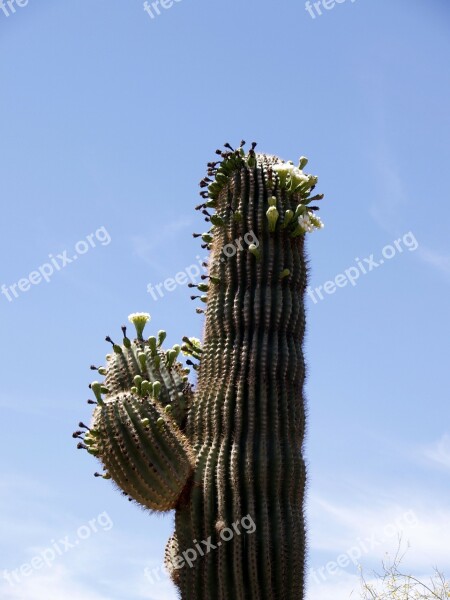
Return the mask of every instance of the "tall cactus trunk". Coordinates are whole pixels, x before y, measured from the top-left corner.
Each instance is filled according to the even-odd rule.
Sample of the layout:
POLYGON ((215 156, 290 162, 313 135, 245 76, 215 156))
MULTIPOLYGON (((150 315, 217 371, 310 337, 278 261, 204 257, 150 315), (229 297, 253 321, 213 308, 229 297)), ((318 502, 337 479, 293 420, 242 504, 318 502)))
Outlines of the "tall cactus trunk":
MULTIPOLYGON (((195 480, 204 484, 193 487, 188 503, 177 511, 176 530, 181 552, 193 546, 192 540, 205 540, 212 535, 214 544, 222 543, 191 567, 182 569, 180 584, 183 600, 225 600, 302 599, 305 545, 305 528, 302 508, 305 484, 305 469, 302 452, 305 423, 303 388, 305 372, 302 348, 305 322, 303 301, 306 279, 303 236, 292 238, 285 229, 270 234, 266 214, 272 190, 268 189, 262 165, 250 170, 243 168, 235 174, 218 198, 217 211, 227 225, 218 229, 211 253, 211 273, 221 281, 209 288, 204 344, 198 379, 197 400, 189 416, 188 433, 198 457, 195 480), (235 240, 242 240, 250 233, 258 241, 259 258, 247 251, 240 251, 235 240), (232 525, 248 514, 254 522, 257 530, 251 534, 237 534, 232 525), (233 538, 225 543, 218 534, 224 526, 234 532, 233 538), (236 255, 226 259, 222 248, 236 247, 236 255), (232 220, 233 210, 242 214, 242 221, 232 220), (290 276, 280 277, 285 269, 289 269, 290 276)), ((291 209, 291 202, 280 193, 277 203, 280 208, 291 209)))
POLYGON ((107 376, 103 384, 91 384, 98 403, 91 426, 80 445, 102 460, 105 478, 113 478, 127 496, 152 510, 175 510, 175 531, 166 548, 166 564, 183 600, 300 600, 304 599, 305 548, 304 502, 306 475, 303 451, 305 428, 305 405, 303 393, 305 364, 302 348, 305 330, 304 296, 307 282, 304 233, 323 226, 310 202, 322 199, 323 195, 310 196, 318 178, 302 173, 307 161, 303 156, 298 167, 272 156, 254 153, 254 144, 247 154, 241 148, 221 153, 221 163, 209 163, 209 177, 201 182, 206 202, 199 207, 213 226, 209 232, 199 235, 210 249, 208 281, 195 287, 208 294, 200 298, 207 303, 203 348, 194 338, 184 338, 185 344, 165 352, 160 348, 166 332, 144 340, 141 332, 149 315, 138 313, 130 317, 137 329, 137 339, 131 342, 124 331, 124 346, 114 345, 106 367, 98 370, 107 376), (181 349, 200 363, 187 362, 199 372, 195 394, 187 380, 186 370, 176 360, 181 349))

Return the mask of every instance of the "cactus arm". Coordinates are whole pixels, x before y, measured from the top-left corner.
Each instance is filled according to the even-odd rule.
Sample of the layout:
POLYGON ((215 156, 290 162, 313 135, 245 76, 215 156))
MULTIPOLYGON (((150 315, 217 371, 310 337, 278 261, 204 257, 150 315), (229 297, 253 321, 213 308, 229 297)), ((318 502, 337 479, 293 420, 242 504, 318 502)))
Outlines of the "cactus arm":
POLYGON ((147 315, 138 313, 129 317, 136 320, 137 338, 132 341, 126 335, 126 328, 122 327, 124 334, 123 345, 117 345, 108 337, 114 352, 107 356, 106 366, 97 369, 105 378, 103 383, 95 382, 90 386, 97 400, 91 424, 83 438, 82 431, 75 432, 74 436, 84 441, 78 444, 99 459, 104 469, 103 477, 114 481, 128 498, 151 510, 164 511, 174 509, 180 501, 193 473, 194 453, 183 431, 185 426, 188 407, 192 400, 192 389, 188 383, 186 370, 177 360, 181 347, 177 346, 165 352, 161 347, 165 332, 144 342, 142 335, 147 315))
POLYGON ((128 392, 121 392, 116 395, 107 397, 94 411, 93 421, 87 443, 88 449, 92 449, 102 462, 108 474, 129 498, 152 510, 165 511, 175 508, 192 472, 193 456, 188 441, 155 398, 143 398, 128 392))

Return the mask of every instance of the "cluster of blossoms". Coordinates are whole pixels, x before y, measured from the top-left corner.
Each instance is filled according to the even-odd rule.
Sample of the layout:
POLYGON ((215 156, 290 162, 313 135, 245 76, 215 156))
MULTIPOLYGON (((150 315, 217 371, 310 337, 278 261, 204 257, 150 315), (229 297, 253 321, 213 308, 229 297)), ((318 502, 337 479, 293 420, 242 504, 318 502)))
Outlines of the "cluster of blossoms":
MULTIPOLYGON (((286 189, 288 193, 298 193, 307 198, 319 179, 316 176, 304 174, 303 169, 309 160, 305 157, 301 157, 297 168, 292 161, 277 164, 273 166, 273 170, 277 173, 282 188, 286 189)), ((307 199, 304 205, 298 208, 302 211, 297 219, 298 230, 305 234, 324 227, 323 223, 319 217, 315 215, 314 211, 307 208, 307 199)))
POLYGON ((315 215, 313 211, 304 211, 306 212, 298 217, 298 224, 301 229, 306 233, 312 232, 316 229, 320 229, 324 227, 323 223, 319 217, 315 215))
POLYGON ((305 174, 302 169, 308 162, 305 157, 301 157, 297 168, 292 161, 277 164, 273 166, 273 170, 277 173, 279 178, 281 187, 285 188, 290 193, 298 192, 302 194, 310 191, 312 187, 316 185, 318 180, 317 176, 309 175, 305 174))

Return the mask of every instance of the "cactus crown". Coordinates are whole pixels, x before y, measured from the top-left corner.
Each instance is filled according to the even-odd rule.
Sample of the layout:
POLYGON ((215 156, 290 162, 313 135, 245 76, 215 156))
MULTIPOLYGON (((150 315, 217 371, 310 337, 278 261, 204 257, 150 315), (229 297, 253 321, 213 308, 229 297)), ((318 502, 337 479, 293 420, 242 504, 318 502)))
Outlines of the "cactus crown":
MULTIPOLYGON (((211 208, 217 209, 220 204, 220 196, 222 191, 228 187, 235 174, 243 169, 253 170, 259 168, 263 171, 266 185, 273 194, 279 194, 298 201, 293 212, 289 209, 280 222, 284 227, 290 228, 290 232, 293 237, 322 228, 323 224, 316 213, 320 208, 310 203, 324 199, 322 194, 310 196, 318 181, 317 176, 308 175, 303 172, 303 168, 307 165, 308 160, 305 156, 300 157, 298 167, 291 161, 286 162, 275 156, 263 154, 259 154, 255 152, 256 143, 252 143, 250 150, 246 153, 244 149, 245 141, 241 141, 239 148, 235 150, 229 144, 225 144, 225 150, 218 149, 215 153, 221 156, 222 160, 208 163, 207 176, 199 182, 202 189, 200 194, 206 201, 196 208, 208 216, 214 232, 214 227, 224 226, 226 222, 223 215, 218 213, 210 215, 206 209, 211 208)), ((277 207, 277 195, 273 195, 268 198, 268 205, 266 216, 269 223, 269 230, 274 233, 280 216, 277 207)), ((211 231, 200 235, 208 245, 212 240, 211 231)), ((238 221, 241 215, 234 210, 233 218, 238 221)))

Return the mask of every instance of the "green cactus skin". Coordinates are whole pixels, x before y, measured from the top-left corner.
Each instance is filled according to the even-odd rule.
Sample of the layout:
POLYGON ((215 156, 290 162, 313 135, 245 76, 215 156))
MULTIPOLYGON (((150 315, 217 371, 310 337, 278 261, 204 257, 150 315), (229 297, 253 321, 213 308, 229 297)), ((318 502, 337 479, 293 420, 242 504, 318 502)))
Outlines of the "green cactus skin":
POLYGON ((179 498, 191 474, 194 460, 188 441, 180 432, 171 419, 152 398, 142 398, 129 392, 123 392, 109 397, 107 402, 97 407, 94 414, 92 430, 96 434, 85 434, 85 443, 92 448, 92 452, 102 457, 103 463, 111 477, 127 495, 151 510, 165 511, 175 508, 179 498), (129 465, 131 461, 134 467, 130 472, 129 465))
POLYGON ((98 401, 91 429, 80 444, 100 459, 107 473, 130 498, 154 510, 175 509, 175 531, 166 548, 166 564, 183 600, 300 600, 304 597, 305 537, 304 503, 306 471, 303 453, 306 413, 303 391, 306 368, 302 349, 305 330, 304 296, 307 283, 304 233, 323 226, 312 203, 324 197, 311 195, 318 178, 302 173, 308 159, 300 158, 299 168, 278 158, 254 153, 255 143, 246 154, 242 145, 235 151, 227 144, 220 163, 208 163, 208 178, 202 181, 204 204, 199 206, 213 226, 209 232, 198 235, 210 249, 208 282, 198 286, 207 307, 203 347, 185 337, 183 349, 199 362, 187 361, 199 372, 195 394, 186 380, 186 372, 176 360, 180 347, 166 353, 155 347, 155 338, 143 341, 141 327, 136 341, 115 347, 105 370, 105 383, 92 385, 98 401), (216 548, 177 569, 177 559, 203 541, 209 540, 216 548), (248 515, 257 527, 254 533, 246 533, 240 521, 248 515), (225 542, 220 533, 227 528, 235 533, 225 542), (155 397, 152 383, 156 381, 159 394, 155 397))

